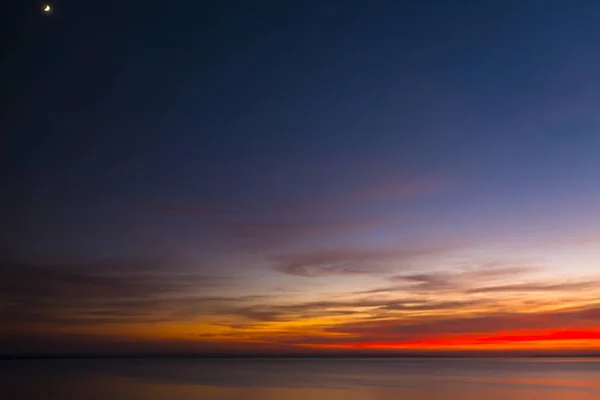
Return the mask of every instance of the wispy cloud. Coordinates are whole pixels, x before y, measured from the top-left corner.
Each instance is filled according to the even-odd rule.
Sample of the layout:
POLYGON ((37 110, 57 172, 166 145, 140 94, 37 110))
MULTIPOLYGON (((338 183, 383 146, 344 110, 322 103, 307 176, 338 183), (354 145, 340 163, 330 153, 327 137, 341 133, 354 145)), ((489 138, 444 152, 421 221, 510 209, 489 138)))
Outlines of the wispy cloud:
POLYGON ((600 244, 600 235, 596 236, 592 236, 581 238, 579 239, 578 243, 585 245, 596 245, 600 244))
POLYGON ((415 214, 400 210, 392 216, 384 217, 373 208, 369 214, 361 213, 357 214, 358 208, 368 205, 370 207, 387 202, 400 202, 417 197, 424 196, 443 190, 448 183, 432 179, 398 179, 381 181, 359 181, 322 192, 317 191, 311 194, 281 199, 270 199, 266 192, 262 201, 249 204, 214 204, 197 206, 172 204, 158 205, 148 208, 154 212, 193 217, 198 226, 207 231, 214 233, 220 244, 225 244, 236 251, 249 252, 262 252, 293 245, 308 239, 313 235, 320 235, 324 241, 329 237, 368 232, 377 229, 402 226, 415 220, 415 214))
POLYGON ((345 315, 349 316, 363 314, 377 315, 382 317, 393 311, 413 312, 444 312, 448 310, 455 310, 476 305, 475 301, 470 300, 464 301, 443 301, 431 299, 412 299, 358 298, 360 299, 329 300, 279 304, 270 302, 260 302, 253 305, 233 304, 224 304, 219 308, 215 308, 215 313, 235 315, 251 320, 264 322, 281 321, 293 321, 304 319, 341 316, 345 315))
POLYGON ((335 194, 320 197, 312 200, 300 202, 285 206, 274 208, 281 212, 306 214, 304 213, 317 214, 345 211, 356 207, 368 205, 373 206, 379 203, 392 201, 399 202, 430 195, 441 192, 449 186, 449 182, 435 179, 399 179, 383 181, 373 180, 357 183, 352 187, 339 189, 335 194))
POLYGON ((276 257, 274 269, 287 274, 300 276, 311 277, 334 275, 349 275, 373 273, 381 270, 381 262, 390 256, 389 255, 374 251, 335 250, 333 251, 323 251, 300 254, 288 255, 276 257))
POLYGON ((370 184, 356 191, 348 193, 346 197, 340 198, 339 203, 350 205, 363 203, 374 202, 384 200, 404 200, 437 193, 448 187, 448 182, 439 180, 428 179, 426 180, 413 180, 390 182, 385 182, 374 185, 370 184))
POLYGON ((285 274, 308 277, 315 277, 335 275, 352 275, 381 273, 386 271, 386 264, 393 261, 397 264, 416 258, 436 254, 450 250, 443 247, 433 247, 431 248, 399 249, 367 249, 363 250, 357 249, 319 250, 301 253, 282 255, 272 258, 275 263, 273 268, 285 274))
POLYGON ((523 293, 542 292, 556 292, 565 291, 569 292, 593 289, 600 289, 600 283, 596 281, 580 281, 576 282, 565 282, 552 284, 536 283, 528 283, 505 285, 482 287, 467 290, 467 293, 496 293, 519 292, 523 293))
POLYGON ((394 285, 359 292, 363 294, 390 293, 409 290, 413 292, 431 292, 450 291, 469 292, 474 293, 484 285, 510 279, 520 278, 533 275, 540 271, 539 267, 532 263, 504 262, 488 262, 475 267, 447 269, 396 275, 389 278, 394 285))
POLYGON ((203 220, 210 225, 246 229, 314 229, 320 226, 341 227, 356 227, 377 225, 385 221, 378 219, 357 220, 349 219, 332 219, 332 215, 357 205, 366 204, 383 201, 400 201, 435 193, 447 187, 448 183, 439 180, 427 179, 412 179, 409 180, 388 181, 376 183, 359 184, 351 188, 341 189, 335 194, 326 196, 315 194, 313 199, 297 202, 293 199, 289 199, 287 203, 270 204, 268 200, 264 202, 263 206, 241 212, 215 207, 170 204, 164 205, 156 205, 148 208, 154 211, 195 216, 219 217, 203 220), (222 218, 228 215, 237 215, 236 219, 222 218), (256 219, 256 215, 263 216, 256 219))
MULTIPOLYGON (((52 265, 7 264, 0 265, 0 319, 6 328, 17 329, 21 326, 43 323, 50 324, 82 324, 116 322, 135 323, 139 322, 164 321, 186 318, 213 298, 204 299, 197 294, 199 289, 215 289, 226 282, 221 278, 205 276, 196 273, 169 271, 168 265, 160 268, 150 264, 147 270, 141 265, 112 262, 103 263, 52 265), (130 269, 115 266, 130 265, 130 269)), ((232 284, 231 280, 227 280, 228 286, 232 284)))

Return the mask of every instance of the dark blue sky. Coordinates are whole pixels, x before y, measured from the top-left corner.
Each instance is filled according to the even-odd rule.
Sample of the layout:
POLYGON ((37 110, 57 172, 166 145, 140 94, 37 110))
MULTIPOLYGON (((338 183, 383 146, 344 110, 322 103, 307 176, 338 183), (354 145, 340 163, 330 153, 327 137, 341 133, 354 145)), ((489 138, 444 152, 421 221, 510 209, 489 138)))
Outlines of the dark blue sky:
MULTIPOLYGON (((492 225, 512 222, 540 212, 553 216, 543 223, 553 228, 593 210, 599 197, 600 57, 600 7, 596 1, 323 1, 123 2, 87 2, 63 0, 55 3, 53 16, 43 16, 34 2, 21 5, 14 18, 3 75, 9 89, 3 92, 3 131, 8 132, 5 222, 9 257, 43 260, 119 257, 157 252, 195 254, 235 235, 214 227, 224 223, 321 223, 332 220, 393 219, 408 214, 427 214, 433 219, 447 218, 440 232, 459 221, 488 220, 492 225), (379 203, 335 208, 335 200, 353 193, 418 182, 444 182, 442 193, 401 204, 392 198, 379 203), (333 201, 329 213, 310 209, 333 201)), ((374 234, 365 241, 392 240, 396 237, 435 235, 436 230, 425 222, 374 234)))

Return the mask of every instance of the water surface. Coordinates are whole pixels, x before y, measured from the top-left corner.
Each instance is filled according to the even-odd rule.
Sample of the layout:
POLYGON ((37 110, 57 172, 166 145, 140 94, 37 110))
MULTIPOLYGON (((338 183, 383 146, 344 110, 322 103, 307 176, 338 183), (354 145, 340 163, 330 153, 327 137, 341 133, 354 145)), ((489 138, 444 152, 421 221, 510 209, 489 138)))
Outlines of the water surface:
POLYGON ((556 400, 600 400, 600 360, 594 359, 249 359, 243 360, 221 359, 107 359, 103 360, 22 360, 0 361, 0 383, 6 398, 29 400, 43 399, 136 400, 260 400, 385 400, 389 399, 418 400, 528 400, 533 399, 556 400))

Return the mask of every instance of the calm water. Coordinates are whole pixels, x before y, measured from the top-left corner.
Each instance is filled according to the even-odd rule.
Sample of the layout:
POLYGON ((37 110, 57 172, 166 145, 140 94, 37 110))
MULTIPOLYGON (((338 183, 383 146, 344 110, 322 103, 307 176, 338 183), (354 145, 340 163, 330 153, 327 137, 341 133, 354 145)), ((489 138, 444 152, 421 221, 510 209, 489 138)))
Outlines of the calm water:
POLYGON ((600 360, 583 359, 501 360, 447 359, 434 360, 414 359, 364 359, 204 360, 182 359, 147 359, 143 360, 86 360, 0 361, 1 399, 50 399, 175 400, 199 399, 208 400, 377 400, 397 399, 408 400, 528 400, 533 399, 556 400, 600 400, 600 360))

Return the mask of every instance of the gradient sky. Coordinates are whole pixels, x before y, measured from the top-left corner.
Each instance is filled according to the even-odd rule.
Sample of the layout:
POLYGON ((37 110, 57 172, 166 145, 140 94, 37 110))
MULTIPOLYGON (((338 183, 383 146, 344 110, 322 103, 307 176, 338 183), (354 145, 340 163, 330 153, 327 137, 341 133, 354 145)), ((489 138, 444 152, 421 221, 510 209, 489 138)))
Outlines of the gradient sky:
POLYGON ((8 142, 3 156, 0 267, 0 352, 262 352, 508 350, 591 351, 600 347, 600 4, 596 0, 422 1, 311 0, 180 2, 54 1, 54 13, 45 16, 35 1, 18 2, 3 16, 2 106, 0 127, 8 142))

